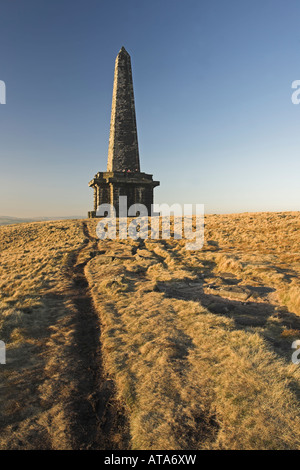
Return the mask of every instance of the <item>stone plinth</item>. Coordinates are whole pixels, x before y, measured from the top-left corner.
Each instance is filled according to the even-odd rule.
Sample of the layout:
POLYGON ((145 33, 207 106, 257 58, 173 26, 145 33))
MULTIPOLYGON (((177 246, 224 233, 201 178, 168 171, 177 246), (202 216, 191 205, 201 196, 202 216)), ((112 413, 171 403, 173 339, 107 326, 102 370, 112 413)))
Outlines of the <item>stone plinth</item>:
POLYGON ((149 216, 151 215, 151 206, 153 203, 153 189, 160 184, 158 181, 153 181, 152 175, 139 172, 127 172, 98 172, 94 179, 90 181, 89 186, 94 189, 94 215, 91 213, 90 217, 96 216, 97 207, 102 204, 111 204, 114 206, 117 217, 119 214, 119 196, 127 196, 127 209, 134 204, 143 204, 147 208, 149 216))

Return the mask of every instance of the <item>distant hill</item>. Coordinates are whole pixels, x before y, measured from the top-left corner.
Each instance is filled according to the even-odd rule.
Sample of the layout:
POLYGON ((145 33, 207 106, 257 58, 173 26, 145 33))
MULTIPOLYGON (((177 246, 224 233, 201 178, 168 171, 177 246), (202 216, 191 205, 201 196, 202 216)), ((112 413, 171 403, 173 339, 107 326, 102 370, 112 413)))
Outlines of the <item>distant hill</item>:
POLYGON ((2 225, 6 225, 22 223, 36 222, 43 221, 59 220, 74 219, 83 219, 87 217, 82 216, 75 216, 55 217, 43 217, 25 218, 21 218, 6 216, 0 216, 0 226, 2 225))

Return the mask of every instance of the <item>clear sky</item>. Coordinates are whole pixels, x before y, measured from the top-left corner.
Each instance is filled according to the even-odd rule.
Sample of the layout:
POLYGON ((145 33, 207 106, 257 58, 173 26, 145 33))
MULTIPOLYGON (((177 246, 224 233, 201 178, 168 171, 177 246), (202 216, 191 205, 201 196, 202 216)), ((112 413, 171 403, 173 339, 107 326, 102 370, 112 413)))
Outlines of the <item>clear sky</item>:
POLYGON ((155 203, 204 203, 206 213, 300 210, 300 105, 292 105, 292 82, 300 79, 300 4, 297 0, 0 0, 0 79, 6 83, 6 105, 0 105, 0 215, 17 216, 49 216, 84 215, 93 208, 93 196, 88 184, 96 172, 106 170, 114 65, 115 58, 121 46, 125 46, 132 59, 133 74, 141 165, 142 171, 152 173, 162 184, 155 191, 155 203))

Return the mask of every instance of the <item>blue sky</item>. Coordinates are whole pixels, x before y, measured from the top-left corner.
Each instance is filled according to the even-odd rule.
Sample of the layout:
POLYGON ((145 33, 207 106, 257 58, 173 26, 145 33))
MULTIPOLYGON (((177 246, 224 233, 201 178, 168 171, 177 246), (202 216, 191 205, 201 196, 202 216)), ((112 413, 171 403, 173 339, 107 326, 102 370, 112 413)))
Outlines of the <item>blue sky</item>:
POLYGON ((117 53, 123 44, 131 56, 132 63, 141 165, 142 171, 152 173, 162 184, 155 191, 155 203, 204 203, 206 213, 300 210, 300 107, 291 103, 292 81, 300 79, 300 3, 296 0, 159 0, 25 0, 1 0, 0 15, 0 80, 6 81, 7 103, 0 106, 0 215, 23 216, 48 216, 85 215, 92 207, 93 196, 88 184, 96 172, 106 170, 114 64, 117 53))

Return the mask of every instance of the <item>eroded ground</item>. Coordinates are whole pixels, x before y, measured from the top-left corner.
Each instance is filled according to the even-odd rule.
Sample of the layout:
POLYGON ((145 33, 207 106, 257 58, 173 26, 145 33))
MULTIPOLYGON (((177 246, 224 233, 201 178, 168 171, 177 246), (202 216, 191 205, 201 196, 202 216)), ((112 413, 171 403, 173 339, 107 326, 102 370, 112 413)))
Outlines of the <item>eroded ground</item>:
POLYGON ((0 338, 7 342, 7 365, 1 365, 1 448, 198 449, 271 449, 300 448, 299 413, 299 367, 291 362, 292 342, 300 337, 300 287, 299 212, 206 216, 205 245, 201 251, 186 251, 184 240, 96 240, 96 220, 38 223, 0 228, 1 247, 0 286, 1 301, 0 338))

